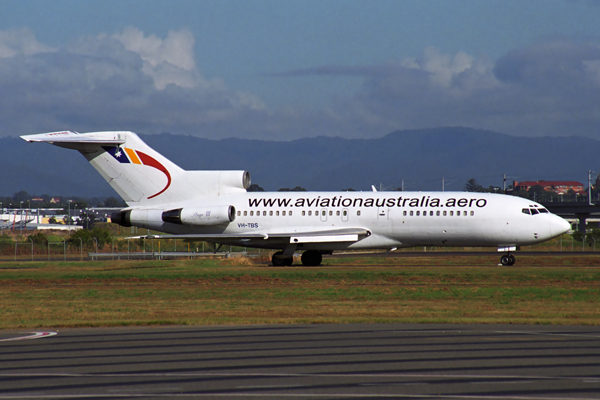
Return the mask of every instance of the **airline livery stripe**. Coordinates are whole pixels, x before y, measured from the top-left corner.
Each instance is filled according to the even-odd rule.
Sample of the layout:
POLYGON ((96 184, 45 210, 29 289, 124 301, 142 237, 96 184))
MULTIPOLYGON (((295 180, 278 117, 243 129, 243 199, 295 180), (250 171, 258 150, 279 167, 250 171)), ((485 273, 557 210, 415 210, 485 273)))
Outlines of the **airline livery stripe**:
POLYGON ((137 164, 141 164, 141 162, 140 160, 133 149, 128 148, 124 148, 132 163, 137 164))
POLYGON ((130 162, 126 154, 126 153, 123 152, 121 147, 103 146, 101 147, 107 152, 116 160, 120 163, 130 163, 130 162))
POLYGON ((162 164, 152 157, 140 151, 137 151, 137 156, 138 154, 143 164, 143 165, 150 166, 159 170, 164 173, 167 178, 167 184, 163 189, 156 193, 148 197, 149 200, 159 195, 165 191, 169 187, 171 183, 171 176, 169 172, 162 164))

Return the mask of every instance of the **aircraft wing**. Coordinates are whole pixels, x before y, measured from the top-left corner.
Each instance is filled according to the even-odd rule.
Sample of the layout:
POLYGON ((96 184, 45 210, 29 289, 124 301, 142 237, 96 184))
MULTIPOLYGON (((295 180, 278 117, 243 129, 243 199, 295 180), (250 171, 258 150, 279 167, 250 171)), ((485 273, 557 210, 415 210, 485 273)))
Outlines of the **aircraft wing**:
POLYGON ((138 238, 177 239, 194 239, 219 243, 234 241, 243 243, 248 241, 267 240, 273 241, 284 244, 317 243, 348 242, 355 242, 372 234, 369 230, 362 228, 345 228, 343 229, 297 232, 271 233, 258 233, 222 234, 192 234, 170 235, 152 235, 132 237, 130 239, 138 238))

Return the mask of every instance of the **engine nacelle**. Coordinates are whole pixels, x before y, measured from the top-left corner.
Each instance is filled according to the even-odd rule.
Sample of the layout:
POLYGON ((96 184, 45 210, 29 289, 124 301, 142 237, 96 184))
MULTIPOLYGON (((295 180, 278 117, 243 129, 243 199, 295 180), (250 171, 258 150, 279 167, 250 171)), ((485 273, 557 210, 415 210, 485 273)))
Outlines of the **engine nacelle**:
POLYGON ((163 223, 161 219, 162 210, 158 209, 134 209, 130 210, 124 210, 111 214, 111 222, 118 224, 125 227, 129 227, 134 226, 152 229, 159 229, 163 223))
POLYGON ((116 212, 111 214, 111 222, 126 227, 130 227, 132 226, 131 219, 131 210, 126 210, 128 211, 122 211, 116 212))
POLYGON ((210 206, 195 208, 182 208, 165 211, 162 214, 162 221, 182 225, 203 226, 208 226, 231 223, 235 218, 235 207, 233 206, 219 205, 221 206, 210 206))

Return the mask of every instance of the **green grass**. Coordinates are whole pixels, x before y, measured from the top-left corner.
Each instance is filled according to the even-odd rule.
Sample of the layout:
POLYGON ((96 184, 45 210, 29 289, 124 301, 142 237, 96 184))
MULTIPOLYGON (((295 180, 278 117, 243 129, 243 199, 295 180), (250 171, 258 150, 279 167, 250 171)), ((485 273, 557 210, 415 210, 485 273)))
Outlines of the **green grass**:
POLYGON ((496 267, 489 256, 439 258, 385 258, 377 257, 361 259, 327 259, 329 266, 311 268, 297 267, 279 268, 241 264, 235 260, 169 261, 124 261, 0 263, 0 328, 152 325, 157 324, 202 324, 400 322, 600 324, 600 268, 595 256, 570 256, 570 267, 564 267, 563 256, 519 257, 523 267, 496 267))

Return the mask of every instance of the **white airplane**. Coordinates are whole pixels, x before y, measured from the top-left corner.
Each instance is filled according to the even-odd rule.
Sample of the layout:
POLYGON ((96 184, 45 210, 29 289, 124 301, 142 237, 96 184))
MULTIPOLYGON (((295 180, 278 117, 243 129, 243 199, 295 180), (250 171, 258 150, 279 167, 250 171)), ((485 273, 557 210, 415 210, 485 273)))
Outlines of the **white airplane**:
POLYGON ((520 246, 536 244, 568 232, 571 227, 567 221, 550 213, 541 205, 527 199, 499 194, 454 192, 247 192, 250 182, 249 173, 244 171, 185 171, 144 143, 135 133, 124 131, 83 133, 63 131, 20 137, 29 142, 44 142, 79 151, 125 201, 128 207, 114 214, 111 221, 126 227, 133 226, 164 232, 171 235, 152 237, 192 238, 215 243, 278 250, 271 258, 274 265, 291 265, 295 251, 303 251, 301 259, 303 265, 312 266, 321 264, 322 256, 337 250, 358 249, 392 249, 416 246, 447 246, 498 247, 503 265, 513 265, 516 259, 512 253, 520 246))

